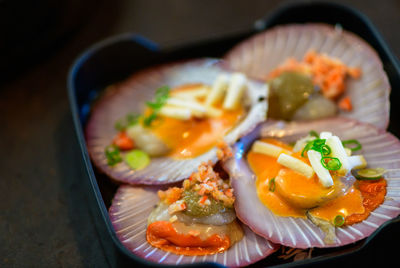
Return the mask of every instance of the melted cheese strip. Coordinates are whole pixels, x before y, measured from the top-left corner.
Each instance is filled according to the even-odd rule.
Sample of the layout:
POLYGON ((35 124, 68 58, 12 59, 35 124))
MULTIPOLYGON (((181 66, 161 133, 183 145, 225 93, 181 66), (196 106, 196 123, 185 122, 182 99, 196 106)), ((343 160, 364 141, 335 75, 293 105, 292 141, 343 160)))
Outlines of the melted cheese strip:
POLYGON ((188 99, 187 100, 183 100, 178 98, 171 97, 167 99, 166 104, 169 105, 185 108, 189 109, 194 116, 200 117, 204 116, 207 110, 205 106, 197 101, 188 99))
POLYGON ((211 90, 208 86, 200 84, 194 84, 190 90, 176 90, 170 94, 174 97, 186 100, 187 99, 192 100, 206 97, 210 94, 211 90))
POLYGON ((206 100, 206 105, 209 106, 213 105, 221 101, 228 87, 229 83, 229 79, 227 75, 219 75, 214 82, 211 91, 206 100))
POLYGON ((247 80, 245 75, 241 73, 236 73, 231 76, 231 78, 225 99, 224 98, 223 108, 227 110, 233 110, 237 108, 239 106, 241 97, 242 97, 246 88, 246 86, 247 80))
POLYGON ((321 182, 324 187, 329 187, 333 185, 333 181, 332 177, 329 172, 330 171, 326 169, 322 166, 321 161, 322 158, 321 153, 318 152, 313 150, 309 150, 307 153, 309 161, 310 161, 311 165, 316 173, 321 182))
POLYGON ((278 158, 277 161, 278 163, 295 171, 303 175, 308 178, 310 178, 314 175, 314 171, 309 165, 298 159, 284 153, 281 153, 278 158))
POLYGON ((282 153, 290 154, 290 151, 287 150, 283 148, 270 143, 260 141, 256 141, 252 146, 252 151, 257 153, 261 153, 269 156, 276 157, 280 157, 278 156, 282 153))

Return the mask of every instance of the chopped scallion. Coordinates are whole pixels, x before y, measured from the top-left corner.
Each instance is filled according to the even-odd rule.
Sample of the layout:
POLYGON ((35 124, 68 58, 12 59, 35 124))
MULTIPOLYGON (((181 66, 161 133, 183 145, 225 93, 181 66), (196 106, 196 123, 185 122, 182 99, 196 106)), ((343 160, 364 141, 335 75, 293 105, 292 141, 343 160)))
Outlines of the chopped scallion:
POLYGON ((119 120, 115 123, 115 129, 119 131, 123 131, 128 127, 137 124, 139 121, 140 115, 131 113, 129 113, 123 118, 119 120))
POLYGON ((333 221, 333 222, 336 227, 340 227, 343 226, 344 222, 345 224, 345 220, 344 216, 340 215, 336 215, 333 221))
POLYGON ((321 146, 321 151, 322 155, 323 155, 325 156, 330 154, 331 153, 331 149, 328 145, 324 144, 326 145, 321 146))
POLYGON ((356 139, 352 139, 350 140, 346 140, 342 141, 343 146, 351 150, 352 152, 357 151, 362 149, 362 146, 359 141, 355 140, 356 139))
POLYGON ((114 145, 110 145, 105 148, 105 154, 107 159, 107 163, 109 166, 113 166, 122 161, 122 157, 121 157, 119 148, 118 147, 114 145))
POLYGON ((269 185, 269 191, 274 192, 276 187, 275 182, 275 177, 271 179, 270 178, 269 185))
POLYGON ((338 170, 340 169, 342 165, 339 159, 335 157, 323 156, 321 159, 321 163, 324 167, 325 168, 329 170, 338 170))
POLYGON ((158 112, 165 104, 167 100, 169 97, 170 88, 167 86, 163 86, 159 88, 158 88, 155 94, 155 96, 154 101, 150 102, 146 102, 146 105, 152 110, 149 116, 145 117, 143 120, 143 124, 146 126, 151 126, 152 122, 157 118, 158 112))

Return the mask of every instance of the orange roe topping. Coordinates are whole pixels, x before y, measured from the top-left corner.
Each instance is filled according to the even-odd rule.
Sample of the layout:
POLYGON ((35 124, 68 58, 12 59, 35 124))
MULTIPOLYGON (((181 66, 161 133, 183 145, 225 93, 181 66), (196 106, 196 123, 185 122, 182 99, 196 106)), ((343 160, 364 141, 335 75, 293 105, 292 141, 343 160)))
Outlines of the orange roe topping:
POLYGON ((149 225, 146 236, 148 242, 153 246, 169 252, 181 255, 189 255, 191 256, 213 254, 224 251, 230 247, 231 242, 228 236, 215 234, 204 240, 199 236, 199 232, 195 230, 189 231, 189 234, 182 234, 178 233, 171 223, 166 221, 158 221, 149 225))
MULTIPOLYGON (((188 179, 184 180, 182 188, 172 187, 165 191, 159 190, 158 193, 160 200, 169 205, 168 211, 171 215, 176 212, 185 210, 187 207, 182 195, 183 191, 191 189, 197 192, 197 194, 201 196, 200 200, 198 201, 201 206, 207 206, 211 204, 210 198, 213 198, 214 200, 223 202, 224 206, 231 207, 235 200, 231 186, 220 177, 219 173, 214 171, 212 161, 200 163, 197 172, 192 173, 188 179)), ((222 157, 225 158, 230 157, 232 154, 229 147, 225 145, 222 150, 222 157)))
POLYGON ((175 202, 181 198, 181 195, 183 191, 183 188, 173 187, 165 191, 160 190, 158 191, 158 195, 161 201, 163 201, 167 204, 171 204, 175 202))
POLYGON ((217 155, 218 159, 222 161, 226 161, 228 159, 233 156, 231 149, 226 143, 222 141, 217 144, 217 155))
MULTIPOLYGON (((224 182, 224 180, 220 178, 219 174, 214 171, 212 166, 212 162, 210 161, 207 163, 203 162, 199 167, 197 172, 193 173, 190 178, 184 181, 183 185, 185 190, 191 188, 196 191, 199 195, 203 197, 200 201, 206 196, 212 196, 215 200, 222 201, 225 206, 232 206, 235 199, 233 195, 233 190, 228 183, 224 182)), ((204 204, 207 205, 206 199, 204 199, 204 204)))

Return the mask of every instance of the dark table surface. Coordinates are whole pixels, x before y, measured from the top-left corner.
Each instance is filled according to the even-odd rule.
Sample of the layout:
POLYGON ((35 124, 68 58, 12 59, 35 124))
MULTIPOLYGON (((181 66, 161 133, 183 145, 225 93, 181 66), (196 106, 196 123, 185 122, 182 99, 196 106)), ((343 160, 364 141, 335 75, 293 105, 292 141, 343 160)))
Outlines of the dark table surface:
MULTIPOLYGON (((0 162, 0 267, 49 266, 75 267, 88 266, 104 267, 120 265, 113 255, 111 242, 104 233, 94 228, 93 215, 87 204, 87 188, 82 187, 82 180, 87 179, 82 172, 79 150, 74 131, 66 90, 66 77, 73 60, 86 48, 96 42, 113 35, 128 32, 137 32, 165 47, 190 43, 210 38, 237 33, 250 28, 254 22, 276 8, 283 1, 214 1, 152 0, 130 1, 77 1, 73 0, 48 4, 52 1, 37 1, 35 6, 25 5, 11 6, 10 1, 2 1, 0 8, 1 21, 11 18, 8 24, 0 24, 1 30, 7 29, 5 38, 9 38, 8 50, 0 53, 7 59, 14 58, 14 62, 6 62, 1 59, 0 87, 0 147, 3 153, 0 162), (13 35, 17 31, 25 32, 24 39, 20 40, 13 35)), ((396 56, 400 57, 400 36, 397 31, 400 24, 400 1, 371 1, 353 0, 336 2, 349 4, 366 14, 377 27, 396 56)), ((389 228, 358 255, 331 261, 332 265, 362 264, 368 266, 387 265, 397 257, 393 244, 400 239, 400 228, 389 228)))

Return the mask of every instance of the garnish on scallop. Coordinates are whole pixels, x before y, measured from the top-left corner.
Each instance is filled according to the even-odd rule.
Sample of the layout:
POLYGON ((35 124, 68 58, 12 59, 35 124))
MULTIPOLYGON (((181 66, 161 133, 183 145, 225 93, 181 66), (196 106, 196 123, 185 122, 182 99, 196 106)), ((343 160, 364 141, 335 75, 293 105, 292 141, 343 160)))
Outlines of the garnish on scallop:
POLYGON ((223 70, 217 60, 205 59, 165 65, 140 72, 121 83, 110 86, 101 98, 96 102, 86 129, 86 134, 89 153, 96 166, 116 180, 132 184, 162 184, 181 180, 189 176, 201 162, 212 160, 214 164, 217 159, 217 145, 223 143, 232 144, 239 138, 265 119, 267 104, 263 100, 267 98, 268 88, 263 83, 250 80, 243 73, 231 73, 223 70))
POLYGON ((400 215, 400 195, 396 190, 400 183, 395 178, 399 175, 400 159, 396 159, 396 155, 400 148, 400 142, 393 136, 371 125, 340 117, 333 119, 316 121, 305 123, 285 123, 278 121, 269 121, 262 124, 250 134, 240 140, 234 147, 235 158, 228 160, 226 164, 236 196, 235 209, 239 218, 258 234, 273 242, 287 246, 299 248, 340 246, 355 242, 368 236, 386 221, 400 215))
POLYGON ((266 81, 270 84, 270 92, 268 118, 290 120, 309 120, 340 115, 373 124, 379 128, 386 129, 389 121, 389 104, 390 85, 381 61, 374 49, 366 42, 356 35, 341 28, 321 23, 309 23, 305 24, 291 24, 278 26, 260 33, 234 47, 225 57, 228 67, 233 70, 242 72, 249 76, 266 81))
POLYGON ((194 173, 182 183, 182 187, 172 187, 163 190, 147 187, 122 186, 117 192, 110 209, 110 217, 118 237, 124 246, 137 255, 154 262, 173 265, 200 262, 212 262, 231 267, 245 266, 264 258, 276 250, 277 246, 257 235, 237 220, 233 206, 235 199, 234 193, 227 178, 214 169, 211 163, 202 163, 194 173))

